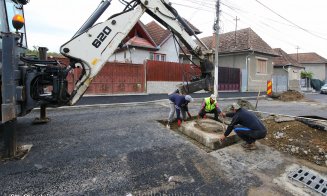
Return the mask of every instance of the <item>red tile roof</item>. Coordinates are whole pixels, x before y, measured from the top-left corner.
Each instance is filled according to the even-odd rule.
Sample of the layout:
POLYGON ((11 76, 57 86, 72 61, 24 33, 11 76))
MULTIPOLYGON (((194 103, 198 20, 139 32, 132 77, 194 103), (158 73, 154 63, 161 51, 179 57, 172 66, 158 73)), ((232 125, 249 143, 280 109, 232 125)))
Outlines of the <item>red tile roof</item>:
MULTIPOLYGON (((164 28, 154 21, 151 22, 146 25, 145 25, 140 21, 138 21, 126 37, 123 42, 125 46, 128 45, 138 47, 142 47, 154 49, 163 44, 172 35, 170 31, 164 28)), ((190 23, 191 22, 186 21, 195 32, 195 33, 199 33, 201 32, 190 23)))
POLYGON ((134 37, 128 40, 128 42, 126 42, 126 45, 132 45, 130 46, 140 47, 151 48, 155 49, 156 47, 150 42, 146 39, 138 37, 139 36, 134 36, 134 37))
POLYGON ((316 53, 312 52, 313 53, 307 53, 289 54, 292 58, 296 60, 300 63, 305 64, 327 64, 327 60, 321 56, 316 53))
MULTIPOLYGON (((222 53, 231 53, 249 51, 253 51, 268 54, 275 56, 278 56, 272 48, 259 36, 250 28, 240 30, 236 31, 236 40, 235 37, 235 31, 222 34, 220 34, 219 41, 219 52, 222 53)), ((214 50, 216 41, 215 40, 215 35, 211 36, 205 37, 201 39, 208 47, 214 50)))
POLYGON ((153 49, 157 48, 156 47, 156 44, 149 34, 145 28, 144 24, 140 21, 138 21, 131 30, 123 41, 125 47, 129 46, 142 47, 153 49))
MULTIPOLYGON (((148 32, 152 38, 158 46, 162 45, 172 34, 171 33, 168 29, 165 29, 156 22, 155 21, 151 21, 151 22, 145 25, 145 27, 148 32)), ((184 19, 185 21, 196 34, 198 34, 202 32, 198 29, 188 21, 185 19, 184 19)))
POLYGON ((151 22, 145 25, 145 27, 147 31, 150 35, 156 44, 158 46, 159 46, 165 42, 171 35, 170 31, 165 29, 159 25, 159 24, 154 21, 151 22))
POLYGON ((273 60, 274 66, 278 67, 281 66, 289 66, 304 67, 294 59, 292 58, 285 52, 282 49, 278 48, 277 48, 273 50, 278 54, 279 55, 281 56, 277 57, 274 57, 273 60))

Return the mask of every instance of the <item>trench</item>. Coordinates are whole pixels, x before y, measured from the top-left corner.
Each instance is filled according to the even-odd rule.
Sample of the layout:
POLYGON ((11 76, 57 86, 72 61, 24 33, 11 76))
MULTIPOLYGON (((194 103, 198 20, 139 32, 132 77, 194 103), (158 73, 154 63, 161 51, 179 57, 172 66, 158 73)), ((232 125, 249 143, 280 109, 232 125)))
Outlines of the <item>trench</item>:
POLYGON ((322 117, 318 116, 298 116, 300 117, 296 119, 312 128, 324 131, 327 131, 327 118, 322 117))

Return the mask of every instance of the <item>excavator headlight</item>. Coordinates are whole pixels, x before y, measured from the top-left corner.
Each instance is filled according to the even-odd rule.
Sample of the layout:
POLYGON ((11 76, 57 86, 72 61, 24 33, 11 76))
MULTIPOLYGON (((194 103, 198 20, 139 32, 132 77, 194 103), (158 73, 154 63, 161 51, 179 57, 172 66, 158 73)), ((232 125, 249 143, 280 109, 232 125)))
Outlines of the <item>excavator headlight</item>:
POLYGON ((24 26, 25 22, 24 17, 22 15, 18 14, 17 14, 13 17, 12 22, 13 26, 17 31, 19 30, 24 26))

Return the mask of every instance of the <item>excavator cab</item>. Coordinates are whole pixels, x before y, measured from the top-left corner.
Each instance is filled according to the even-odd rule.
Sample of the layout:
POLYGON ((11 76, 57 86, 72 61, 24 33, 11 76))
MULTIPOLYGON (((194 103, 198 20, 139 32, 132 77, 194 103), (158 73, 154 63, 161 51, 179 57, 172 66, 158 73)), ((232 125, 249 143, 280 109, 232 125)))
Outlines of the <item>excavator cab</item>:
MULTIPOLYGON (((3 33, 9 33, 9 32, 13 33, 18 32, 18 31, 13 24, 15 23, 15 18, 19 15, 23 17, 24 17, 23 4, 25 1, 5 0, 0 0, 0 32, 3 33)), ((23 35, 21 40, 20 41, 20 47, 24 49, 28 48, 27 47, 26 36, 26 30, 24 24, 19 31, 19 33, 23 35)), ((0 47, 2 51, 2 36, 0 36, 0 47)))
POLYGON ((3 70, 3 55, 4 51, 9 52, 6 47, 3 43, 3 37, 10 33, 14 33, 18 34, 19 38, 19 43, 15 46, 15 50, 18 53, 24 53, 27 47, 26 36, 24 22, 24 18, 23 3, 28 3, 18 1, 8 0, 0 0, 0 90, 1 94, 0 99, 1 107, 0 114, 0 118, 1 122, 3 110, 2 103, 3 105, 3 96, 4 94, 2 86, 4 73, 3 70))

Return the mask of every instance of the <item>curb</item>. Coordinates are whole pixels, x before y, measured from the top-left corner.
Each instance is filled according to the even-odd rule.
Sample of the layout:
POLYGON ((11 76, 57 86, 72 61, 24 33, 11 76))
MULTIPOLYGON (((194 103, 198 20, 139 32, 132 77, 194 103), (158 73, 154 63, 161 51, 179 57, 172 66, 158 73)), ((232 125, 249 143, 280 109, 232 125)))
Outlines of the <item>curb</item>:
MULTIPOLYGON (((98 108, 105 107, 113 106, 130 105, 139 105, 152 103, 163 102, 169 100, 167 99, 159 99, 157 100, 140 102, 136 102, 118 103, 101 104, 83 105, 65 106, 63 106, 55 108, 47 108, 47 110, 66 109, 72 109, 85 108, 100 107, 98 108)), ((243 99, 250 100, 254 100, 258 98, 256 97, 234 97, 232 98, 218 98, 218 101, 226 101, 243 99)), ((202 101, 203 98, 194 98, 195 101, 202 101)), ((40 110, 39 106, 38 108, 37 108, 32 109, 37 111, 40 110)), ((259 98, 264 98, 267 96, 259 96, 259 98)))

